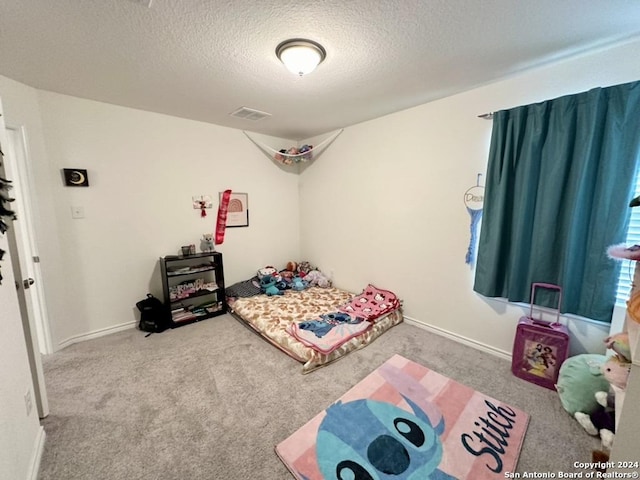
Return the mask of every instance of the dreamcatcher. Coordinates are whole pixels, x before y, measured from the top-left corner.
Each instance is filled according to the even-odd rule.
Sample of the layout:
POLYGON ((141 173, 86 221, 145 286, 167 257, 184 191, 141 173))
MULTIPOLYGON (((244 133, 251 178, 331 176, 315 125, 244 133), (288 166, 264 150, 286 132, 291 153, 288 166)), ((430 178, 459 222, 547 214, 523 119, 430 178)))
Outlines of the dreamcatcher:
POLYGON ((471 217, 470 230, 470 241, 466 255, 465 263, 472 266, 475 262, 476 256, 477 234, 478 227, 482 216, 484 196, 484 187, 480 186, 480 177, 483 175, 478 173, 476 185, 468 189, 464 195, 464 203, 471 217))

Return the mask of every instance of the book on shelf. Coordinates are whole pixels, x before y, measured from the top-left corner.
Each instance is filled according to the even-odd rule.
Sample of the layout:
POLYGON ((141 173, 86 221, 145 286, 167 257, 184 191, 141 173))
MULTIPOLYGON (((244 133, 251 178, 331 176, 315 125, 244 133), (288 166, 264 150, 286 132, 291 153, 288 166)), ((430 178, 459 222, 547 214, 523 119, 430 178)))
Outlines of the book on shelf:
POLYGON ((201 272, 202 271, 207 271, 212 270, 216 267, 214 263, 206 263, 197 265, 175 266, 171 266, 167 267, 167 275, 170 276, 182 275, 201 272))
POLYGON ((171 276, 172 275, 176 275, 186 273, 189 271, 190 267, 186 266, 182 267, 168 267, 167 270, 167 274, 171 276))
POLYGON ((204 278, 199 278, 192 281, 186 281, 179 284, 170 286, 169 289, 169 297, 171 301, 175 301, 207 294, 215 291, 220 287, 214 282, 206 282, 204 278))
POLYGON ((192 312, 185 310, 181 311, 183 312, 178 312, 172 313, 172 320, 175 322, 187 321, 196 318, 196 314, 195 316, 192 312))

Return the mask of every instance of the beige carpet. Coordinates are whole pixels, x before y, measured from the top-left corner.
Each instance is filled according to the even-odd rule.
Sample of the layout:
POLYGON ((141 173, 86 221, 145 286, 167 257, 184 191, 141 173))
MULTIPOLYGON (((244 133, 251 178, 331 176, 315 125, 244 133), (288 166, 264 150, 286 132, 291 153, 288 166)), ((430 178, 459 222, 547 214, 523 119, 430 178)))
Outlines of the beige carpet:
POLYGON ((509 362, 472 349, 404 323, 389 331, 369 346, 308 375, 301 375, 301 365, 265 342, 227 315, 145 338, 143 333, 133 329, 71 346, 44 359, 44 366, 51 413, 43 422, 47 437, 39 480, 254 480, 291 480, 291 475, 273 451, 275 446, 396 353, 488 395, 496 397, 532 415, 517 469, 521 472, 572 471, 573 461, 590 461, 592 448, 599 448, 599 440, 588 436, 571 416, 564 411, 556 394, 511 376, 509 362))

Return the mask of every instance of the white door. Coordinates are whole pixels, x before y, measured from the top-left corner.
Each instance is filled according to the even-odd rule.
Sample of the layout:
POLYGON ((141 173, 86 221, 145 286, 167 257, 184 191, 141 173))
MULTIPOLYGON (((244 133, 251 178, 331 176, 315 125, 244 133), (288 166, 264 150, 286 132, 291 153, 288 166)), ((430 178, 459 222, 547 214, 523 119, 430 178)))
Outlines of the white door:
POLYGON ((27 307, 36 329, 39 351, 43 354, 48 354, 53 352, 40 266, 33 217, 31 178, 26 145, 26 136, 23 128, 6 127, 8 157, 5 162, 5 169, 9 171, 14 188, 10 191, 16 200, 11 204, 21 213, 15 226, 15 231, 17 239, 17 251, 23 276, 15 278, 34 279, 34 283, 29 287, 27 307))
POLYGON ((10 208, 17 213, 17 220, 10 223, 7 235, 10 253, 13 259, 14 275, 28 354, 37 406, 40 418, 46 417, 49 412, 41 358, 41 354, 52 352, 38 258, 35 248, 35 237, 31 220, 32 211, 30 201, 26 144, 23 129, 5 128, 0 116, 0 145, 4 155, 3 164, 0 168, 3 177, 12 181, 13 188, 8 192, 10 197, 16 199, 10 203, 10 208))

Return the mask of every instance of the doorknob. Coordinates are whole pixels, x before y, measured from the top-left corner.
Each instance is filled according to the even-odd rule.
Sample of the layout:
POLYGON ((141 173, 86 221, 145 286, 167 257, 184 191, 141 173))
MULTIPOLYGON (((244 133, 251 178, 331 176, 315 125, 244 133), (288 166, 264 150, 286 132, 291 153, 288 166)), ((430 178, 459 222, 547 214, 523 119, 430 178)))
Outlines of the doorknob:
POLYGON ((34 284, 34 280, 33 278, 30 278, 23 280, 23 285, 25 289, 29 289, 30 287, 30 286, 34 284))

